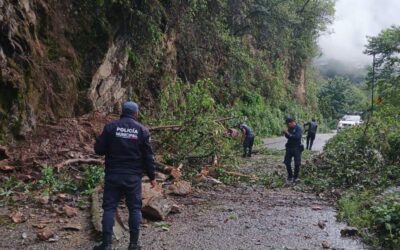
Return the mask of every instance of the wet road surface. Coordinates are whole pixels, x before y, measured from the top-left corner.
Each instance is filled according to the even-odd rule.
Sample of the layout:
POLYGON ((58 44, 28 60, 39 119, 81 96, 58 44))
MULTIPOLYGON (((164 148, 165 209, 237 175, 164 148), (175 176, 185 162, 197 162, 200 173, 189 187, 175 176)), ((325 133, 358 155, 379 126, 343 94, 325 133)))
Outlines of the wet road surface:
MULTIPOLYGON (((279 137, 269 138, 263 140, 267 148, 280 150, 285 149, 285 146, 287 139, 283 136, 279 137)), ((317 134, 312 148, 313 151, 322 151, 324 146, 328 140, 335 136, 337 134, 333 133, 329 133, 325 134, 317 134)), ((303 140, 303 144, 306 145, 306 139, 304 136, 303 140)))

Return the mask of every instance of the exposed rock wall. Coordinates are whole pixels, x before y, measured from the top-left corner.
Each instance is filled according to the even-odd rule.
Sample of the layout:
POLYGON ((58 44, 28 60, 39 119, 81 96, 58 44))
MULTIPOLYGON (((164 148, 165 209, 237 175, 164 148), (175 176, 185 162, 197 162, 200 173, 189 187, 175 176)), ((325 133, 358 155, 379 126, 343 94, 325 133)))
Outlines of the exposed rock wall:
POLYGON ((128 49, 127 42, 123 39, 118 39, 117 41, 113 42, 108 50, 102 63, 94 75, 88 93, 88 97, 92 104, 93 109, 100 111, 105 111, 112 112, 116 107, 115 106, 121 103, 126 98, 127 90, 124 86, 123 88, 125 73, 127 71, 128 59, 128 49))

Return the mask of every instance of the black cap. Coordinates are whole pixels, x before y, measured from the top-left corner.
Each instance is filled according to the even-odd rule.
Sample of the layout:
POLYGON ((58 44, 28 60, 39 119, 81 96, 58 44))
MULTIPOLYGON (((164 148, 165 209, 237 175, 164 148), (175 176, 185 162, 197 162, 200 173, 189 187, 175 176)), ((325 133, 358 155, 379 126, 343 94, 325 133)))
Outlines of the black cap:
POLYGON ((285 120, 285 124, 288 124, 296 120, 290 117, 287 117, 285 120))

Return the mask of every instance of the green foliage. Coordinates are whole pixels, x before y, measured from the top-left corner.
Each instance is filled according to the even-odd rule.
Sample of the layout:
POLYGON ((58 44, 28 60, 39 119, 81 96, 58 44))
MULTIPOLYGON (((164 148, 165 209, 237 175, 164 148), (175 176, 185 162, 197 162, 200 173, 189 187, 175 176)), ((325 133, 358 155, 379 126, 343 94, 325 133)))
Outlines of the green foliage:
POLYGON ((320 88, 318 95, 318 100, 319 108, 324 118, 331 121, 331 127, 334 128, 338 119, 344 115, 349 113, 360 112, 365 111, 367 107, 367 103, 366 94, 362 92, 360 88, 351 83, 349 80, 342 77, 336 77, 329 80, 320 88))
POLYGON ((194 158, 205 158, 224 155, 223 160, 229 160, 229 156, 232 149, 232 145, 229 138, 224 136, 225 129, 219 119, 224 118, 229 118, 231 114, 228 110, 217 104, 212 96, 215 86, 211 81, 207 80, 199 81, 195 84, 188 84, 181 82, 177 82, 168 86, 168 87, 162 94, 160 111, 157 115, 156 120, 147 122, 151 124, 174 125, 181 125, 182 127, 176 131, 172 130, 159 132, 156 136, 156 141, 161 142, 160 151, 165 153, 165 159, 168 159, 175 163, 179 163, 185 159, 194 158))
MULTIPOLYGON (((399 51, 400 43, 400 26, 391 26, 393 27, 383 30, 377 37, 369 37, 365 53, 371 55, 376 55, 376 77, 377 93, 381 100, 386 104, 400 105, 400 92, 399 88, 400 82, 400 60, 399 51)), ((370 73, 368 79, 368 83, 371 84, 372 80, 372 69, 370 69, 370 73)))
POLYGON ((103 167, 99 166, 87 166, 85 169, 84 174, 84 178, 82 183, 80 186, 80 190, 82 190, 84 195, 85 194, 90 194, 93 190, 103 179, 104 175, 104 171, 103 167))
POLYGON ((44 189, 46 193, 51 194, 57 192, 74 192, 78 190, 78 184, 69 177, 70 176, 64 175, 59 175, 54 172, 54 167, 44 165, 41 171, 42 175, 40 180, 38 182, 38 188, 43 189, 44 189))
POLYGON ((246 122, 254 129, 255 133, 259 136, 276 135, 280 133, 282 129, 283 120, 284 114, 278 109, 272 107, 266 103, 264 98, 259 94, 247 91, 243 93, 239 103, 235 106, 240 116, 244 117, 248 120, 246 122))
POLYGON ((339 218, 360 229, 360 233, 366 241, 377 247, 385 247, 385 249, 399 249, 400 231, 400 197, 398 193, 389 192, 382 195, 369 191, 363 191, 359 192, 348 192, 342 196, 338 203, 340 211, 339 214, 339 218))
POLYGON ((400 139, 399 135, 400 127, 398 123, 399 109, 391 105, 382 105, 374 115, 374 119, 367 121, 365 125, 347 129, 341 132, 327 143, 324 154, 314 159, 314 163, 304 168, 305 183, 313 185, 318 192, 335 189, 345 189, 346 191, 339 201, 339 218, 359 228, 362 236, 376 246, 383 246, 389 249, 398 249, 400 232, 399 223, 399 194, 392 196, 382 191, 398 184, 400 177, 400 166, 399 151, 400 139))
POLYGON ((74 193, 78 191, 85 195, 90 194, 95 187, 99 184, 102 179, 104 175, 104 171, 102 167, 98 166, 87 166, 84 171, 82 181, 77 180, 66 171, 59 173, 55 173, 53 167, 49 166, 43 166, 41 179, 38 182, 37 188, 42 189, 48 194, 52 194, 58 192, 63 192, 74 193))
POLYGON ((376 203, 371 209, 372 214, 374 219, 373 222, 373 228, 375 229, 381 243, 388 249, 400 249, 400 196, 397 192, 397 194, 389 195, 384 198, 380 203, 376 203))
POLYGON ((32 185, 28 184, 25 183, 17 179, 17 178, 13 176, 11 177, 6 177, 2 178, 0 185, 0 198, 4 203, 8 203, 10 197, 16 192, 28 192, 30 189, 32 185))
POLYGON ((371 213, 370 209, 372 205, 372 199, 374 198, 374 194, 368 191, 361 192, 351 192, 344 194, 338 202, 339 212, 338 219, 345 221, 350 224, 359 227, 357 228, 367 229, 371 228, 373 217, 371 213))

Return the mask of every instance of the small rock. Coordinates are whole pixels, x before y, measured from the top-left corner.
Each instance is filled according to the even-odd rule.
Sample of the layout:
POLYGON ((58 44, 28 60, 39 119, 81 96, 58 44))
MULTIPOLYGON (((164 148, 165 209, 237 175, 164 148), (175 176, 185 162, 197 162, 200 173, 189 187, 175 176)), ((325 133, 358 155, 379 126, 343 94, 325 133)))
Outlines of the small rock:
POLYGON ((39 202, 43 205, 45 205, 49 203, 49 196, 47 195, 43 195, 45 196, 41 196, 39 199, 39 202))
POLYGON ((180 213, 182 209, 179 205, 175 204, 173 205, 172 205, 171 209, 171 213, 180 213))
POLYGON ((346 237, 355 236, 358 234, 358 229, 354 227, 346 227, 340 231, 342 237, 346 237))
POLYGON ((50 230, 42 230, 37 233, 37 237, 41 240, 43 241, 47 241, 54 236, 54 232, 50 230))
POLYGON ((78 210, 76 208, 68 206, 69 205, 64 205, 63 210, 66 215, 71 218, 72 217, 76 216, 78 214, 78 210))
POLYGON ((0 170, 5 172, 9 172, 15 170, 15 167, 14 166, 4 165, 0 165, 0 170))
POLYGON ((26 221, 26 217, 19 211, 18 211, 11 213, 9 216, 14 223, 18 224, 26 221))
POLYGON ((181 180, 171 185, 168 189, 168 193, 177 195, 181 195, 183 196, 188 194, 191 193, 192 190, 191 185, 189 182, 181 180))
POLYGON ((162 173, 158 172, 156 172, 155 175, 156 180, 159 181, 163 182, 167 180, 168 178, 168 176, 162 173))
POLYGON ((318 225, 321 229, 324 229, 326 226, 326 222, 324 221, 320 221, 319 220, 318 225))
POLYGON ((44 224, 36 224, 32 226, 35 228, 40 229, 42 229, 46 227, 46 225, 44 224))
POLYGON ((316 205, 315 205, 311 207, 312 210, 317 211, 322 210, 322 208, 320 206, 316 205))
POLYGON ((70 199, 69 195, 64 193, 61 193, 57 195, 57 199, 61 201, 65 201, 70 199))
POLYGON ((329 249, 330 247, 329 243, 327 242, 329 241, 324 240, 322 243, 323 250, 324 249, 329 249))
POLYGON ((54 236, 48 239, 48 242, 56 242, 60 240, 58 239, 60 239, 58 235, 54 235, 54 236))
POLYGON ((80 224, 68 224, 62 228, 64 228, 64 230, 79 231, 83 228, 82 227, 80 224))
POLYGON ((21 237, 23 238, 21 239, 26 239, 27 237, 27 233, 25 232, 23 232, 21 237))

